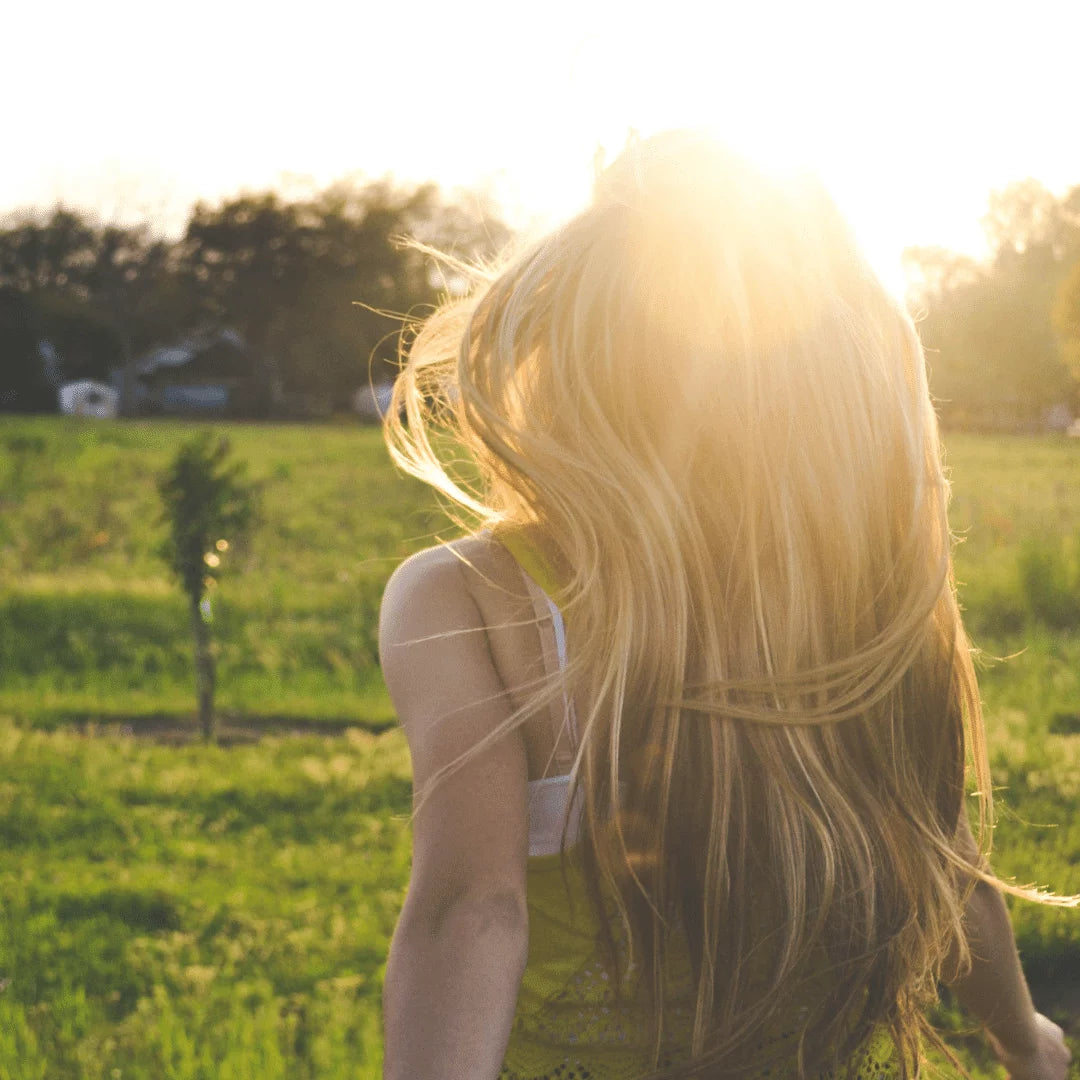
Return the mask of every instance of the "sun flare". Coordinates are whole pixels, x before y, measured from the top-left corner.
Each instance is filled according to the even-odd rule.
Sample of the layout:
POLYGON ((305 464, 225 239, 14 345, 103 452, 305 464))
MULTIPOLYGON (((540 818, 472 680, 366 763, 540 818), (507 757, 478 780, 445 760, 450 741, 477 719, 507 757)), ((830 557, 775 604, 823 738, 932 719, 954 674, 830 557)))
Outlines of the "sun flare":
MULTIPOLYGON (((20 150, 0 177, 0 211, 62 202, 92 208, 107 219, 146 220, 169 232, 183 229, 192 202, 274 187, 321 187, 350 174, 392 174, 406 183, 429 181, 489 193, 514 225, 549 224, 577 209, 588 197, 597 147, 614 157, 632 128, 645 135, 671 127, 704 127, 758 162, 795 163, 817 171, 852 224, 868 256, 889 285, 901 288, 900 252, 906 244, 938 244, 978 254, 983 248, 979 222, 989 191, 1030 175, 1057 189, 1080 180, 1080 142, 1068 139, 1074 95, 1072 44, 1080 33, 1080 5, 1031 0, 1020 19, 962 1, 913 0, 901 6, 838 0, 802 6, 783 0, 705 5, 678 0, 643 7, 558 0, 513 22, 494 0, 450 6, 420 0, 405 27, 396 8, 312 0, 296 21, 267 20, 252 0, 218 6, 198 0, 183 19, 150 15, 134 0, 105 0, 88 14, 70 10, 54 61, 66 78, 41 81, 36 49, 15 50, 10 58, 10 82, 36 88, 29 107, 12 112, 10 142, 20 150), (150 93, 133 93, 128 69, 102 69, 85 46, 108 27, 109 47, 116 55, 139 56, 151 46, 157 70, 185 70, 204 50, 207 20, 221 41, 245 42, 230 52, 228 79, 158 80, 150 93), (371 43, 358 70, 356 41, 371 43), (78 108, 72 108, 70 86, 79 85, 78 108)), ((47 7, 25 5, 12 15, 11 40, 54 40, 47 7)))

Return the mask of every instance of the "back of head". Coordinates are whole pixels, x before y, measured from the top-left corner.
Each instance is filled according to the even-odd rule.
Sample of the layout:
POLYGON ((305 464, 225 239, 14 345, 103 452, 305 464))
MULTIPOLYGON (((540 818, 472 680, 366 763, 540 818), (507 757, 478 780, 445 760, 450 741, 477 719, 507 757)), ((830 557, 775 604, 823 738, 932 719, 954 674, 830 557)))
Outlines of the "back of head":
POLYGON ((951 585, 947 493, 919 342, 909 319, 871 273, 827 194, 810 178, 768 174, 696 132, 675 132, 631 144, 601 177, 588 209, 481 281, 472 295, 445 307, 420 331, 397 389, 409 426, 390 421, 390 444, 406 467, 454 498, 490 528, 523 530, 561 576, 572 663, 566 677, 582 705, 584 733, 576 774, 589 820, 582 851, 597 905, 613 895, 636 961, 646 973, 658 1028, 663 1014, 665 957, 673 925, 689 937, 697 982, 693 1050, 721 1070, 750 1061, 763 1032, 814 997, 799 1037, 808 1071, 859 1037, 872 1019, 887 1023, 909 1051, 945 954, 961 938, 955 843, 963 790, 965 713, 983 770, 977 695, 951 585), (460 477, 439 458, 446 430, 471 459, 460 477))

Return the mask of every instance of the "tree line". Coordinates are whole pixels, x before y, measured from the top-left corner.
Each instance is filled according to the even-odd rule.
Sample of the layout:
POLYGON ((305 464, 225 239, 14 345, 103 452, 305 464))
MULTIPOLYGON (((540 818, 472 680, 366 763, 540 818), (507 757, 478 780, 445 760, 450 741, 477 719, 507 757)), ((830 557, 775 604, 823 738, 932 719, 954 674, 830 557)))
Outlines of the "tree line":
POLYGON ((1036 430, 1080 412, 1080 184, 1059 197, 1031 178, 992 194, 982 223, 990 255, 981 261, 936 247, 908 248, 903 258, 912 288, 908 299, 926 349, 931 388, 943 421, 947 426, 994 430, 1036 430))
POLYGON ((401 241, 406 237, 472 257, 489 257, 506 244, 511 232, 496 213, 478 199, 446 197, 433 183, 405 189, 382 179, 364 184, 341 182, 305 199, 288 199, 275 192, 239 195, 216 205, 197 203, 178 239, 156 236, 147 225, 100 224, 87 214, 66 207, 10 219, 0 230, 0 408, 35 410, 57 407, 55 392, 46 379, 36 343, 47 338, 60 358, 63 380, 107 378, 153 348, 227 329, 241 336, 285 401, 318 401, 328 408, 345 407, 357 387, 392 371, 402 315, 422 315, 445 288, 427 257, 401 241))
MULTIPOLYGON (((261 362, 278 401, 320 403, 322 410, 345 408, 358 386, 393 373, 401 315, 423 316, 445 287, 422 252, 400 242, 406 236, 465 255, 488 258, 507 244, 511 231, 490 207, 468 198, 449 199, 432 183, 406 189, 383 180, 362 184, 345 181, 300 200, 267 191, 194 206, 181 236, 164 239, 145 225, 103 224, 69 207, 9 219, 0 228, 0 409, 54 409, 57 397, 36 343, 46 338, 55 348, 65 379, 107 379, 112 371, 128 366, 151 348, 226 329, 238 333, 261 362)), ((982 261, 937 247, 911 247, 904 253, 912 307, 927 351, 931 388, 946 426, 992 429, 1036 429, 1055 416, 1080 413, 1080 184, 1060 198, 1032 179, 993 194, 983 222, 990 254, 982 261)))

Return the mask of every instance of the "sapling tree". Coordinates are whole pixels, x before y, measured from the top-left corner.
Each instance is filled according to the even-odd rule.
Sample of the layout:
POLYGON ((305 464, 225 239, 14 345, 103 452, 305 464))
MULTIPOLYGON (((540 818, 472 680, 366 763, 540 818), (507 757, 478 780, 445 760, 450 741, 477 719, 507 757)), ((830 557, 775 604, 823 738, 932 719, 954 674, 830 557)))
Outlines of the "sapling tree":
POLYGON ((217 725, 214 709, 215 667, 210 625, 210 591, 217 585, 228 550, 247 535, 254 524, 258 503, 258 485, 248 479, 245 463, 229 461, 229 440, 204 431, 182 444, 157 486, 165 508, 161 520, 170 530, 160 550, 188 598, 194 646, 196 692, 200 727, 207 742, 216 739, 217 725))

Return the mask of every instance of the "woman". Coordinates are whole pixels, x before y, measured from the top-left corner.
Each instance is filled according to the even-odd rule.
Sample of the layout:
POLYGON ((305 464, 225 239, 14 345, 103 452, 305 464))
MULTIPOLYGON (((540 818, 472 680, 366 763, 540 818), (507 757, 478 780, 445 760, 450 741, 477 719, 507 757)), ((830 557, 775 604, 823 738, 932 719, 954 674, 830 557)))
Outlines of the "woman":
POLYGON ((385 975, 386 1071, 388 1078, 730 1076, 906 1077, 918 1067, 927 1006, 944 977, 986 1029, 1014 1079, 1061 1080, 1069 1061, 1060 1030, 1032 1008, 1000 892, 980 853, 964 808, 965 751, 971 755, 978 791, 990 791, 977 691, 951 580, 946 484, 919 343, 909 319, 869 272, 831 202, 813 182, 768 176, 696 133, 673 133, 631 145, 600 179, 591 207, 431 318, 415 339, 398 391, 387 432, 396 460, 467 510, 472 536, 416 555, 395 573, 384 595, 380 641, 384 674, 410 744, 417 795, 413 873, 385 975))

